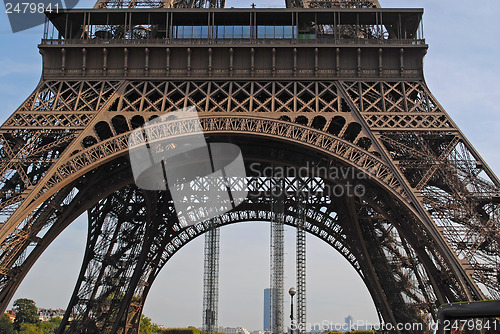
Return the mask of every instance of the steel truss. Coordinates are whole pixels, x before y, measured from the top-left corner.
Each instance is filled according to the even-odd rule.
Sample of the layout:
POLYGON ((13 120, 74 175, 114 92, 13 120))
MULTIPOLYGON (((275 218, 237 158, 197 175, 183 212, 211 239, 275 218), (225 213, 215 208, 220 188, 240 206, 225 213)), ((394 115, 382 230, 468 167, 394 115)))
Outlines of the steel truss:
POLYGON ((273 199, 271 203, 271 209, 274 214, 274 218, 271 222, 270 237, 270 294, 271 300, 270 304, 271 308, 271 333, 284 333, 284 206, 286 195, 285 190, 285 180, 281 177, 277 177, 273 176, 274 179, 269 182, 274 186, 271 191, 273 199))
POLYGON ((6 235, 1 247, 0 268, 4 274, 2 282, 4 288, 14 271, 30 253, 33 237, 57 221, 56 209, 63 200, 70 202, 72 197, 54 189, 62 185, 69 185, 75 177, 89 172, 106 156, 117 156, 126 151, 127 133, 119 132, 130 128, 152 113, 174 110, 188 101, 207 113, 200 119, 207 135, 228 131, 252 134, 261 133, 269 138, 283 139, 323 151, 351 164, 377 182, 388 186, 389 191, 403 202, 408 202, 413 193, 405 191, 404 182, 417 194, 422 194, 419 204, 425 207, 454 252, 464 259, 462 263, 477 283, 485 286, 492 297, 498 296, 498 198, 498 181, 433 97, 422 82, 303 82, 292 85, 284 82, 226 82, 117 82, 61 81, 43 82, 17 112, 6 121, 0 137, 4 162, 0 205, 3 215, 11 218, 3 228, 10 226, 14 212, 28 205, 26 198, 38 199, 38 203, 47 202, 6 235), (97 110, 110 105, 121 105, 119 117, 106 121, 97 110), (106 122, 114 136, 104 141, 98 135, 98 122, 106 122), (387 153, 399 166, 395 169, 377 157, 387 153), (137 104, 130 96, 136 89, 144 93, 143 103, 137 104), (355 139, 348 130, 355 123, 365 124, 355 139), (222 116, 214 111, 228 108, 239 111, 238 115, 222 116), (72 109, 81 110, 79 118, 69 117, 72 109), (271 109, 266 118, 260 117, 258 111, 271 109), (321 116, 310 117, 308 110, 322 112, 321 116), (377 137, 370 136, 368 129, 378 132, 377 137), (64 150, 74 152, 59 159, 64 150), (292 96, 299 96, 295 110, 292 96), (161 92, 168 92, 163 96, 154 97, 161 92), (254 103, 246 104, 249 99, 254 103))
POLYGON ((296 305, 297 313, 296 321, 297 329, 297 333, 306 333, 306 230, 303 228, 306 221, 306 212, 308 204, 308 196, 304 191, 308 187, 301 183, 297 197, 298 203, 297 201, 296 244, 296 264, 297 286, 297 301, 296 305))
POLYGON ((203 322, 203 331, 208 334, 212 334, 218 332, 218 314, 219 270, 219 254, 220 230, 217 225, 217 219, 214 219, 209 222, 209 229, 205 235, 204 260, 204 288, 202 324, 203 322))
MULTIPOLYGON (((389 44, 378 50, 379 69, 363 69, 365 59, 376 64, 376 56, 359 43, 358 69, 335 67, 321 68, 320 58, 329 50, 314 51, 316 66, 301 77, 292 69, 282 73, 273 70, 273 45, 268 49, 270 69, 249 80, 230 70, 219 76, 204 68, 196 78, 171 79, 167 68, 161 70, 155 80, 142 75, 147 70, 139 69, 140 77, 87 75, 80 65, 72 70, 51 72, 0 129, 0 212, 3 222, 0 227, 0 305, 4 310, 26 274, 46 248, 75 218, 88 209, 89 231, 83 266, 63 323, 74 317, 68 332, 137 332, 142 308, 152 283, 167 261, 189 241, 209 230, 207 223, 181 228, 177 223, 169 193, 142 192, 133 186, 127 154, 127 140, 132 131, 158 115, 193 105, 198 109, 204 133, 209 140, 230 140, 241 147, 251 179, 249 200, 220 218, 220 226, 242 221, 277 221, 293 226, 303 222, 299 228, 319 237, 341 253, 365 282, 382 320, 393 323, 422 321, 421 312, 435 315, 437 305, 448 302, 500 297, 500 182, 430 92, 418 70, 405 67, 405 55, 415 48, 402 45, 395 57, 389 44), (287 194, 278 212, 272 191, 277 185, 271 176, 261 177, 269 167, 284 166, 289 174, 280 182, 287 194), (333 189, 349 189, 348 183, 364 186, 365 192, 359 196, 337 195, 333 189), (298 198, 299 180, 295 173, 306 169, 307 201, 298 198), (331 173, 342 169, 354 171, 353 175, 331 173)), ((187 135, 199 131, 194 123, 172 121, 156 129, 174 135, 187 135)), ((99 8, 140 7, 142 2, 105 2, 97 3, 99 8)), ((149 7, 188 6, 184 4, 151 2, 149 7)), ((335 46, 331 51, 339 57, 347 51, 335 46)), ((289 64, 294 64, 294 52, 292 47, 289 64)), ((93 62, 100 65, 101 57, 93 62)))
POLYGON ((380 7, 378 0, 286 0, 286 7, 289 8, 303 7, 304 8, 332 8, 336 7, 343 8, 375 8, 380 7))
MULTIPOLYGON (((178 225, 167 223, 172 220, 157 208, 156 214, 165 218, 162 228, 158 228, 161 232, 154 247, 158 244, 164 245, 164 252, 152 270, 141 271, 145 274, 140 281, 132 279, 141 269, 126 267, 142 256, 137 252, 142 248, 141 254, 145 254, 144 246, 137 242, 144 234, 136 229, 129 234, 123 235, 117 242, 122 244, 124 248, 105 243, 103 248, 99 242, 88 242, 94 247, 87 252, 93 255, 93 260, 88 262, 83 273, 88 273, 98 280, 88 280, 88 276, 80 276, 79 287, 72 299, 73 303, 72 315, 83 315, 81 322, 85 327, 99 331, 118 322, 116 313, 112 317, 101 309, 87 309, 93 305, 107 309, 120 309, 120 306, 129 304, 128 299, 137 308, 123 312, 123 316, 128 315, 127 321, 132 321, 134 312, 142 307, 149 287, 165 262, 183 245, 196 236, 209 230, 210 223, 180 229, 178 225), (120 254, 131 254, 122 262, 117 263, 121 270, 111 271, 109 265, 106 269, 101 263, 108 263, 114 268, 117 256, 121 258, 120 254), (97 288, 101 293, 93 296, 94 301, 84 297, 97 288), (103 319, 88 315, 103 314, 103 319), (103 284, 110 287, 102 290, 103 284), (133 289, 134 294, 126 294, 133 289), (127 284, 135 284, 135 288, 127 284), (111 246, 113 251, 109 252, 111 246), (135 238, 127 241, 131 237, 135 238)), ((353 264, 367 284, 372 281, 371 274, 363 269, 363 263, 359 262, 360 254, 364 254, 357 243, 358 249, 352 248, 350 237, 359 242, 368 237, 374 238, 379 234, 392 235, 390 246, 397 245, 398 235, 394 230, 391 234, 386 229, 391 229, 390 223, 381 221, 374 230, 360 231, 352 231, 351 222, 345 222, 346 226, 340 227, 340 220, 353 219, 345 205, 335 209, 335 203, 329 197, 325 182, 316 177, 308 180, 293 178, 287 179, 287 198, 291 199, 285 201, 283 214, 277 213, 273 208, 275 200, 271 190, 280 185, 274 178, 269 179, 255 178, 252 182, 253 193, 257 194, 256 188, 265 193, 269 190, 269 197, 256 197, 236 212, 223 215, 220 221, 221 225, 239 221, 252 220, 268 220, 283 219, 284 223, 295 225, 301 210, 296 204, 303 195, 297 195, 300 181, 308 184, 312 206, 307 211, 303 225, 304 230, 319 236, 340 251, 353 264), (329 206, 333 211, 325 210, 325 205, 329 206), (322 221, 319 226, 317 221, 322 221)), ((90 236, 116 241, 113 236, 118 236, 120 229, 111 224, 117 223, 115 215, 121 211, 121 206, 109 199, 122 203, 131 202, 129 198, 140 199, 143 195, 141 190, 129 186, 102 200, 98 206, 94 206, 93 210, 99 207, 107 215, 91 215, 90 222, 93 227, 90 236), (115 234, 108 238, 113 229, 115 234), (109 211, 106 205, 113 209, 109 211)), ((397 249, 387 249, 393 256, 392 260, 375 265, 377 277, 390 267, 396 272, 403 269, 400 265, 402 257, 408 256, 408 262, 412 255, 401 254, 404 247, 397 249)), ((417 302, 412 307, 429 306, 418 292, 418 287, 407 283, 405 287, 395 286, 394 291, 405 288, 409 297, 417 302)), ((404 300, 398 300, 398 318, 418 320, 416 310, 411 308, 404 300)), ((134 217, 147 215, 146 204, 133 208, 129 206, 128 210, 134 217)), ((169 212, 173 209, 173 204, 163 199, 157 202, 169 212)), ((78 331, 79 320, 72 322, 72 331, 78 331)), ((355 203, 357 211, 363 207, 367 207, 367 203, 355 203)), ((138 323, 128 325, 132 334, 138 323)), ((136 227, 143 226, 142 231, 148 224, 139 222, 136 227)), ((364 223, 370 226, 374 222, 369 219, 364 223)), ((367 213, 367 217, 374 216, 373 212, 367 213)), ((388 301, 393 305, 398 299, 388 301)), ((390 286, 384 286, 385 292, 390 286)), ((391 280, 394 285, 398 280, 391 280)), ((385 283, 390 279, 386 277, 385 283)))
MULTIPOLYGON (((287 140, 291 144, 313 148, 350 164, 370 177, 375 183, 384 185, 389 193, 401 203, 408 203, 413 193, 422 194, 419 201, 428 211, 450 249, 463 258, 460 265, 493 297, 498 296, 498 213, 498 181, 422 83, 416 82, 318 82, 290 84, 279 82, 262 83, 220 82, 199 83, 131 82, 63 82, 42 82, 35 92, 4 125, 1 137, 5 164, 2 189, 2 214, 12 218, 17 208, 22 210, 31 198, 43 204, 11 232, 1 245, 0 268, 4 274, 0 281, 3 299, 7 302, 17 286, 13 277, 22 277, 37 256, 29 254, 45 249, 51 226, 61 226, 60 215, 79 193, 79 189, 71 190, 72 180, 89 173, 105 157, 118 156, 126 152, 127 133, 121 129, 131 129, 152 113, 171 110, 185 103, 187 98, 206 113, 201 115, 201 121, 207 135, 229 132, 253 135, 259 133, 272 140, 287 140), (106 120, 96 115, 103 112, 84 110, 102 108, 107 105, 122 105, 120 117, 106 120), (106 122, 113 134, 107 141, 100 138, 97 131, 99 122, 106 122), (145 99, 140 105, 130 100, 135 87, 140 87, 145 99), (238 115, 222 116, 214 110, 230 108, 240 109, 238 115), (354 140, 348 129, 354 123, 365 124, 354 140), (67 118, 71 108, 82 110, 84 118, 67 118), (399 164, 397 170, 380 158, 384 153, 399 164), (167 91, 167 95, 155 103, 154 91, 167 91), (259 108, 271 108, 266 118, 259 117, 259 108), (295 108, 287 96, 301 96, 295 108), (310 117, 309 111, 323 111, 321 116, 310 117), (405 179, 414 190, 410 193, 404 189, 405 179), (87 88, 89 93, 81 96, 76 93, 87 88), (63 151, 74 152, 60 160, 63 151), (368 128, 378 132, 377 136, 371 137, 368 128), (209 87, 220 94, 209 95, 209 87), (253 99, 253 104, 245 104, 244 99, 253 99), (364 138, 373 138, 371 146, 364 138), (233 93, 222 93, 231 88, 233 93), (269 99, 262 98, 268 91, 269 99), (340 113, 335 110, 350 111, 340 113)), ((437 288, 443 282, 449 282, 452 269, 441 250, 443 245, 433 244, 416 250, 409 248, 413 258, 418 254, 419 261, 409 260, 419 273, 413 280, 437 291, 442 301, 467 299, 462 288, 446 293, 449 288, 437 288), (429 254, 426 261, 440 264, 430 279, 416 279, 431 269, 422 266, 423 252, 429 254)), ((425 244, 437 236, 426 233, 419 240, 425 244)), ((402 238, 402 250, 409 240, 402 238)), ((433 305, 432 297, 428 297, 427 305, 433 305)), ((463 286, 463 280, 455 284, 463 286)))
MULTIPOLYGON (((225 8, 225 0, 140 0, 98 0, 94 7, 99 9, 104 8, 112 9, 127 8, 225 8)), ((285 4, 287 8, 303 7, 306 8, 329 8, 333 7, 348 8, 369 8, 380 7, 378 0, 325 0, 321 1, 301 0, 285 0, 285 4)))
POLYGON ((153 0, 98 0, 93 8, 100 9, 112 9, 135 8, 225 8, 225 0, 153 0))

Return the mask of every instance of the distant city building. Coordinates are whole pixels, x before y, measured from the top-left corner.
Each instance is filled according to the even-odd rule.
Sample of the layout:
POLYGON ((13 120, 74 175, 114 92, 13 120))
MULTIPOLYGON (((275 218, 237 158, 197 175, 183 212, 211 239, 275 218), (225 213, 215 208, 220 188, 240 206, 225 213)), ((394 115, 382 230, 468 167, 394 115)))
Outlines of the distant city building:
POLYGON ((8 315, 12 322, 15 320, 15 314, 14 310, 8 310, 4 313, 8 315))
MULTIPOLYGON (((51 309, 37 308, 37 313, 39 320, 44 321, 48 321, 54 318, 58 317, 63 318, 66 310, 62 309, 51 309)), ((5 314, 7 314, 12 321, 14 321, 16 314, 15 310, 11 309, 6 311, 5 314)), ((71 320, 74 318, 70 315, 69 320, 71 320)))
POLYGON ((252 334, 248 330, 242 327, 219 327, 219 332, 226 333, 237 334, 235 333, 244 334, 252 334))
POLYGON ((350 315, 348 315, 345 319, 346 328, 349 330, 351 330, 354 325, 354 321, 352 316, 350 315))
POLYGON ((270 331, 271 329, 271 288, 268 288, 264 289, 264 319, 263 326, 264 324, 263 330, 266 331, 270 331))
MULTIPOLYGON (((314 324, 311 329, 311 332, 315 333, 319 333, 325 331, 323 330, 327 330, 327 328, 323 328, 320 324, 314 324)), ((330 325, 328 329, 329 330, 331 330, 330 325)))
POLYGON ((253 331, 249 334, 265 334, 265 332, 261 330, 255 330, 257 331, 253 331))
POLYGON ((47 321, 57 317, 63 318, 65 313, 65 309, 48 309, 38 308, 38 315, 39 319, 43 321, 47 321))

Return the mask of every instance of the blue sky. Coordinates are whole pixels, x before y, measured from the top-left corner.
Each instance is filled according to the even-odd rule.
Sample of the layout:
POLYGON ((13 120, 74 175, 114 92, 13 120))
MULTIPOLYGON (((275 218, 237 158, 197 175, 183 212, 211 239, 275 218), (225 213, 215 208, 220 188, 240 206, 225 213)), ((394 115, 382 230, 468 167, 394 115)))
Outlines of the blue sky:
MULTIPOLYGON (((500 27, 497 23, 500 4, 499 0, 485 0, 478 2, 463 0, 379 0, 383 7, 421 7, 425 8, 424 23, 425 36, 430 48, 425 60, 426 80, 433 93, 494 171, 500 174, 500 153, 498 146, 500 139, 500 107, 498 103, 500 71, 500 27)), ((263 289, 269 285, 269 225, 264 223, 246 223, 223 228, 221 232, 220 297, 219 324, 226 326, 242 326, 249 329, 262 329, 263 289)), ((308 322, 329 321, 343 323, 344 317, 350 314, 357 320, 377 321, 376 313, 365 287, 347 263, 327 245, 308 235, 307 263, 308 275, 308 322)), ((155 322, 169 326, 201 325, 203 238, 199 238, 182 249, 167 265, 155 283, 145 307, 145 313, 155 322)), ((82 259, 86 232, 85 218, 74 222, 49 248, 25 279, 14 298, 28 297, 34 299, 40 307, 65 308, 72 292, 82 259)), ((16 109, 34 88, 40 79, 41 58, 36 47, 42 35, 42 28, 38 27, 15 34, 11 33, 6 14, 2 12, 0 16, 0 42, 3 47, 0 56, 0 118, 2 122, 16 109)), ((285 287, 294 286, 294 230, 286 231, 287 249, 285 287)), ((282 7, 284 1, 228 1, 227 6, 246 7, 255 2, 258 7, 282 7)), ((79 3, 78 7, 93 7, 93 1, 86 0, 79 3)))

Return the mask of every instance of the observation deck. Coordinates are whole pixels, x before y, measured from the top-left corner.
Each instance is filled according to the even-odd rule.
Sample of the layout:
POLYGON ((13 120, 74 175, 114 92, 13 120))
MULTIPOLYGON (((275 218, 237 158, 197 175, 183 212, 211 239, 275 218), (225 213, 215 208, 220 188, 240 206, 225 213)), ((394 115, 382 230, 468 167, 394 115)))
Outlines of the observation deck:
POLYGON ((423 34, 422 9, 344 8, 243 9, 239 8, 211 9, 165 9, 138 8, 134 9, 77 9, 48 13, 42 41, 39 47, 43 57, 43 77, 117 77, 140 78, 148 77, 169 78, 237 78, 246 79, 268 77, 313 79, 318 78, 386 78, 423 79, 423 58, 427 50, 423 34))

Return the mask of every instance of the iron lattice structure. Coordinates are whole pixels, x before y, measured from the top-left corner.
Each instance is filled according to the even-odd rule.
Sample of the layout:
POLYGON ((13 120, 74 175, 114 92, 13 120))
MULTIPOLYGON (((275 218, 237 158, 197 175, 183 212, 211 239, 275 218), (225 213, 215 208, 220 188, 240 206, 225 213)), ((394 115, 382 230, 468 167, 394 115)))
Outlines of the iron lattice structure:
POLYGON ((304 190, 300 190, 297 195, 298 203, 297 201, 296 244, 296 265, 297 287, 296 311, 297 316, 296 317, 297 333, 306 333, 306 231, 304 227, 306 220, 306 215, 308 196, 306 191, 308 187, 307 185, 303 185, 304 190))
POLYGON ((214 218, 210 223, 210 229, 205 235, 204 260, 204 285, 203 308, 203 317, 202 321, 203 325, 203 331, 208 334, 212 334, 218 331, 218 315, 219 269, 219 258, 220 230, 217 226, 217 222, 214 218))
POLYGON ((284 205, 286 194, 284 190, 284 178, 273 175, 273 179, 275 179, 274 186, 272 208, 274 218, 271 222, 270 231, 270 294, 271 301, 270 303, 271 309, 271 333, 283 333, 284 329, 284 205))
MULTIPOLYGON (((225 8, 225 0, 212 0, 208 1, 204 0, 164 0, 160 1, 156 0, 98 0, 93 8, 100 9, 106 8, 110 9, 133 8, 225 8)), ((378 0, 324 0, 320 1, 314 0, 285 0, 285 4, 287 8, 364 8, 375 8, 380 7, 378 0)))
MULTIPOLYGON (((220 226, 243 221, 279 221, 291 226, 297 226, 299 180, 308 186, 303 229, 328 243, 343 255, 364 281, 382 320, 393 323, 423 321, 421 313, 435 315, 437 306, 448 302, 500 297, 499 180, 430 92, 423 77, 423 58, 428 48, 419 28, 423 11, 416 9, 327 8, 307 9, 137 9, 122 5, 123 10, 105 10, 114 6, 110 3, 95 10, 75 9, 47 16, 58 36, 45 35, 39 47, 43 56, 43 78, 28 99, 0 127, 0 212, 3 222, 0 228, 0 305, 5 309, 20 283, 46 248, 76 217, 88 211, 89 231, 83 264, 60 331, 74 333, 137 332, 142 308, 152 284, 167 261, 189 241, 209 230, 208 222, 182 228, 178 222, 169 192, 144 191, 134 186, 128 156, 127 138, 131 131, 157 116, 191 105, 196 106, 207 142, 229 141, 240 146, 250 180, 248 201, 220 217, 220 226), (279 186, 287 191, 278 214, 272 190, 279 186), (282 165, 286 175, 279 182, 266 172, 282 165), (365 191, 350 196, 353 185, 365 191)), ((197 127, 172 119, 160 129, 173 135, 187 135, 197 127)))
POLYGON ((204 0, 164 0, 160 1, 156 0, 98 0, 93 8, 98 9, 113 9, 136 8, 225 8, 225 0, 212 0, 208 1, 204 0))
POLYGON ((376 8, 380 7, 378 0, 362 0, 364 1, 356 0, 286 0, 286 7, 289 8, 376 8))

